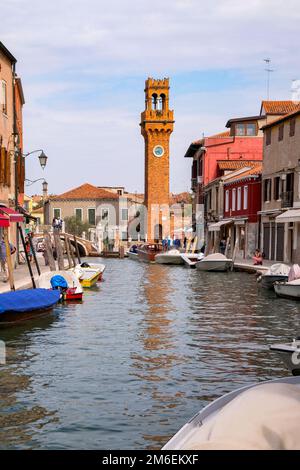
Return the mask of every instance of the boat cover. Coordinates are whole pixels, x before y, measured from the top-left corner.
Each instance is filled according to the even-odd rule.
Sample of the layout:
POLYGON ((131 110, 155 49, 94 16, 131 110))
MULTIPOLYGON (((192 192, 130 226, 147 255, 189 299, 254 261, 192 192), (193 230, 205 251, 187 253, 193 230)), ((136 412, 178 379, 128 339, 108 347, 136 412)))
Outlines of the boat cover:
POLYGON ((290 270, 288 276, 288 282, 296 280, 300 278, 300 268, 298 264, 294 264, 290 270))
POLYGON ((34 289, 22 290, 0 294, 0 314, 11 312, 21 313, 35 310, 39 310, 46 309, 56 304, 60 299, 60 292, 46 289, 39 289, 34 289))
POLYGON ((282 263, 275 263, 277 264, 273 264, 270 268, 265 274, 266 275, 281 275, 288 276, 291 268, 287 265, 282 263))
POLYGON ((218 260, 222 261, 227 259, 228 258, 224 255, 220 253, 215 253, 208 255, 204 258, 202 259, 206 261, 213 260, 218 260))
POLYGON ((59 275, 54 275, 51 279, 50 281, 52 289, 60 289, 58 288, 66 289, 68 288, 68 284, 66 280, 63 276, 59 275))
POLYGON ((198 427, 184 446, 185 450, 215 449, 222 450, 296 450, 300 449, 300 434, 299 430, 300 416, 300 389, 299 385, 283 383, 271 383, 256 386, 240 394, 209 419, 205 420, 202 426, 198 427))

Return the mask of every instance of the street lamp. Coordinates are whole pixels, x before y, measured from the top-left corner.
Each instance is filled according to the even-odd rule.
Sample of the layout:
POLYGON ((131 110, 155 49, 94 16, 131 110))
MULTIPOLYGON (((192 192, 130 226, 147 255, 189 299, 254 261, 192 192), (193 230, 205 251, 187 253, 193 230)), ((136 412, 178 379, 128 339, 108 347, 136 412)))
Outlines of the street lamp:
POLYGON ((26 154, 22 154, 22 156, 25 158, 30 155, 34 153, 41 152, 38 158, 40 163, 41 169, 42 167, 43 171, 46 166, 48 157, 46 155, 42 149, 38 149, 40 150, 35 150, 30 152, 26 154))

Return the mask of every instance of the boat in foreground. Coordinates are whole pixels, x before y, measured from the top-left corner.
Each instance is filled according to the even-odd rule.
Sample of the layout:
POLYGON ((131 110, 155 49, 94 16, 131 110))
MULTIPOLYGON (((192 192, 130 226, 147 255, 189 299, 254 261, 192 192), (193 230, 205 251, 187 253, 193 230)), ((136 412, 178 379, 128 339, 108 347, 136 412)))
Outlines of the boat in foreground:
POLYGON ((0 327, 4 327, 12 325, 37 318, 48 314, 59 301, 61 296, 60 292, 57 290, 51 290, 40 288, 35 289, 21 290, 0 294, 0 327))
POLYGON ((152 263, 156 262, 155 261, 155 256, 162 251, 162 245, 158 243, 147 243, 145 244, 139 245, 137 248, 137 252, 139 260, 142 261, 152 263))
POLYGON ((224 272, 230 270, 233 266, 233 260, 228 258, 224 255, 220 253, 216 253, 205 256, 203 259, 196 263, 196 266, 198 270, 203 271, 211 271, 224 272))
POLYGON ((270 350, 276 352, 280 357, 283 362, 288 369, 293 375, 298 376, 300 375, 300 338, 298 338, 289 343, 282 343, 274 344, 270 346, 270 350))
POLYGON ((178 265, 183 265, 184 261, 182 257, 182 253, 177 249, 170 249, 170 250, 156 254, 155 257, 155 262, 159 264, 178 265))
POLYGON ((199 412, 172 437, 163 448, 163 450, 269 450, 294 450, 300 448, 300 404, 300 377, 288 377, 246 386, 229 393, 215 400, 199 412))
POLYGON ((298 279, 288 282, 278 282, 274 284, 274 289, 276 293, 279 297, 287 298, 295 300, 300 300, 300 279, 298 279))
POLYGON ((71 271, 49 271, 41 274, 38 279, 38 284, 40 288, 48 289, 52 289, 56 287, 61 290, 63 300, 68 301, 73 301, 82 300, 83 294, 83 289, 77 276, 71 271), (60 281, 65 281, 65 285, 60 281))
POLYGON ((260 283, 261 287, 268 289, 273 289, 276 282, 284 282, 288 281, 288 276, 290 271, 290 267, 288 265, 281 263, 276 263, 271 266, 269 270, 264 273, 263 273, 258 277, 257 282, 260 283))

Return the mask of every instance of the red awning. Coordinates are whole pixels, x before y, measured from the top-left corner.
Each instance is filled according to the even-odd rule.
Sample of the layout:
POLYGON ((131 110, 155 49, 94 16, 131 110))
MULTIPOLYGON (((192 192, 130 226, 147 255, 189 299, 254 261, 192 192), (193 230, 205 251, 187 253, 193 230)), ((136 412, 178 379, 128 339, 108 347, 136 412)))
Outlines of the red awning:
POLYGON ((18 212, 17 212, 14 210, 5 206, 0 206, 0 215, 3 214, 8 217, 10 223, 11 222, 23 222, 24 218, 23 215, 18 212))
POLYGON ((0 226, 1 228, 5 227, 9 227, 10 223, 9 222, 9 217, 5 216, 4 214, 0 214, 0 226))

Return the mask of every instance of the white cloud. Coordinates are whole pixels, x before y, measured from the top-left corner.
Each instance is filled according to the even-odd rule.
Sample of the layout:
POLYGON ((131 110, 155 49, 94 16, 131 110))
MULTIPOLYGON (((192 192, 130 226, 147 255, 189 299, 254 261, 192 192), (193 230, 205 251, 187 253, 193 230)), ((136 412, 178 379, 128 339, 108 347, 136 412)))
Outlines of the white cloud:
MULTIPOLYGON (((125 184, 131 189, 143 190, 143 143, 139 130, 139 114, 142 110, 144 78, 148 76, 171 76, 194 71, 243 70, 257 85, 242 89, 238 83, 227 89, 221 88, 221 79, 216 81, 216 90, 181 91, 179 96, 171 87, 171 100, 174 104, 176 123, 171 142, 172 156, 171 173, 175 191, 189 185, 189 163, 182 158, 189 142, 199 137, 203 131, 207 133, 218 131, 232 115, 258 112, 260 99, 265 89, 263 57, 271 56, 276 70, 272 77, 272 91, 277 98, 288 97, 290 80, 300 77, 299 69, 298 38, 300 7, 298 0, 286 0, 283 6, 280 0, 216 0, 208 2, 201 0, 109 0, 53 0, 47 3, 36 0, 11 0, 1 5, 1 39, 18 59, 18 70, 23 79, 26 101, 24 120, 26 149, 44 147, 49 154, 49 167, 46 171, 53 191, 59 191, 86 180, 101 184, 125 184), (139 88, 134 90, 127 85, 122 93, 120 82, 128 77, 141 77, 139 88)), ((32 158, 28 165, 28 172, 40 176, 32 158)))

